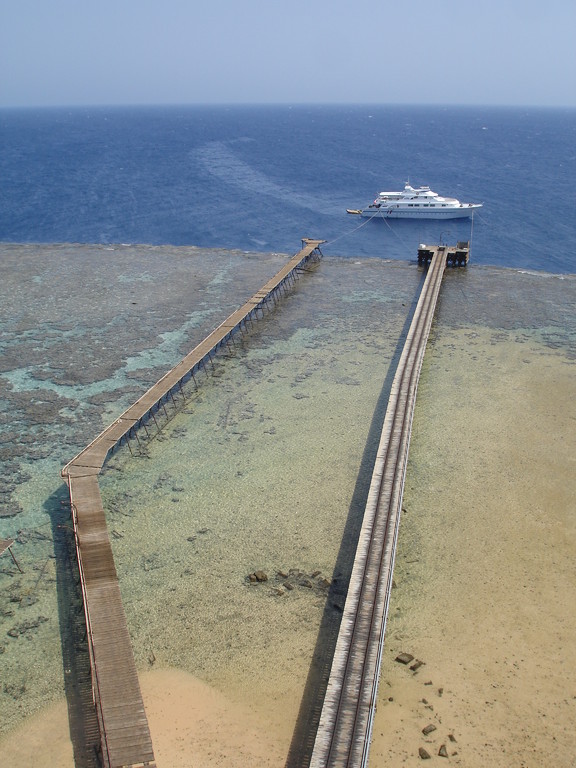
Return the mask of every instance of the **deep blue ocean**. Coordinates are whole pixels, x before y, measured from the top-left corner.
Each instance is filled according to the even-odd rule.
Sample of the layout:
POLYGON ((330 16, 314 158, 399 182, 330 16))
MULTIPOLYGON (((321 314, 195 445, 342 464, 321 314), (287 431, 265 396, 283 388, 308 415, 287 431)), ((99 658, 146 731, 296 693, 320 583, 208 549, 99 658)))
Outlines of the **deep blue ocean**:
POLYGON ((451 242, 472 237, 472 258, 475 263, 567 273, 576 272, 576 110, 463 107, 353 106, 189 106, 169 107, 0 110, 0 242, 149 243, 295 253, 303 236, 327 240, 325 254, 414 260, 419 242, 451 242), (427 184, 436 192, 468 202, 484 202, 484 208, 471 221, 368 221, 346 214, 346 208, 364 207, 381 189, 401 189, 407 180, 414 185, 427 184))

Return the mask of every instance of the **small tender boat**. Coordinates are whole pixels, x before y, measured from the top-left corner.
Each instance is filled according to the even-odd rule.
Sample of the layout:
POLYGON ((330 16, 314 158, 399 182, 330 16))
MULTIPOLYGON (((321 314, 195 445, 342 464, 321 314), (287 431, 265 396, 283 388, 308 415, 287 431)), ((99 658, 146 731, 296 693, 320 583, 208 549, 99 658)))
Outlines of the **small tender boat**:
POLYGON ((380 192, 376 199, 367 208, 360 210, 348 209, 348 213, 359 214, 364 217, 380 216, 384 218, 441 219, 470 217, 474 212, 482 207, 482 203, 462 203, 455 198, 443 197, 434 192, 427 185, 414 188, 407 182, 402 192, 380 192))

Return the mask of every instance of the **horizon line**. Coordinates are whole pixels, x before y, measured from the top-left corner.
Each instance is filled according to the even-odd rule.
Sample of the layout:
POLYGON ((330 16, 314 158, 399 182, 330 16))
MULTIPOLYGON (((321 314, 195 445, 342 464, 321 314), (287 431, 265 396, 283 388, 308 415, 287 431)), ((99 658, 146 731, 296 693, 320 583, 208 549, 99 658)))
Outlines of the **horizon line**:
POLYGON ((576 110, 576 104, 542 104, 530 103, 514 104, 479 102, 346 102, 320 101, 286 101, 272 102, 260 101, 208 102, 204 101, 190 102, 178 102, 92 102, 70 103, 30 104, 0 104, 0 110, 88 109, 167 108, 207 107, 216 108, 253 107, 344 107, 369 108, 392 107, 401 107, 405 108, 424 107, 443 109, 452 108, 507 109, 576 110))

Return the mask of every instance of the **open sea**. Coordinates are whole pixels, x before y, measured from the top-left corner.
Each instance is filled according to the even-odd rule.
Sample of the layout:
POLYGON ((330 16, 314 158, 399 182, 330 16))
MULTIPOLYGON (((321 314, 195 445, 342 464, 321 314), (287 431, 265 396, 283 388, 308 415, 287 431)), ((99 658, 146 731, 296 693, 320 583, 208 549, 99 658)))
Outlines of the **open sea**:
MULTIPOLYGON (((317 267, 216 368, 158 437, 135 455, 120 449, 100 481, 138 669, 178 669, 202 681, 255 715, 276 751, 267 764, 297 768, 316 672, 332 651, 397 352, 423 278, 416 261, 418 244, 472 239, 471 261, 466 269, 447 271, 421 384, 404 504, 410 511, 427 501, 421 517, 402 520, 389 651, 405 650, 408 638, 416 644, 415 608, 427 583, 449 584, 437 589, 452 600, 443 610, 466 604, 466 578, 452 579, 459 555, 480 572, 489 554, 476 539, 479 518, 489 530, 490 506, 483 494, 507 500, 507 511, 523 532, 540 513, 541 492, 552 529, 556 519, 572 552, 575 534, 574 364, 576 360, 576 109, 399 106, 242 106, 0 110, 0 537, 13 539, 22 574, 5 552, 0 559, 0 752, 4 766, 36 763, 24 753, 36 726, 31 718, 65 696, 74 701, 74 675, 86 649, 72 630, 79 609, 72 579, 70 523, 59 469, 299 250, 302 237, 327 240, 317 267), (484 203, 472 221, 369 221, 345 213, 366 205, 382 190, 427 184, 439 194, 484 203), (433 580, 424 565, 426 546, 447 547, 446 530, 460 537, 454 556, 434 565, 433 580), (546 477, 523 451, 547 449, 546 477), (262 568, 271 576, 268 584, 250 588, 247 575, 262 568), (530 475, 531 506, 516 510, 530 475), (436 509, 439 487, 451 508, 436 509)), ((508 767, 511 751, 554 753, 556 765, 569 767, 574 748, 568 727, 563 734, 543 718, 531 725, 534 743, 496 756, 483 717, 459 746, 464 764, 508 767)), ((546 710, 546 679, 566 688, 576 663, 547 671, 538 699, 546 710)), ((569 647, 561 621, 553 645, 569 647)), ((74 740, 76 766, 91 766, 74 740)), ((555 591, 558 600, 572 601, 573 588, 555 591)), ((523 639, 507 628, 507 648, 523 639)), ((503 701, 501 712, 511 712, 514 703, 503 701)))
POLYGON ((443 222, 372 221, 357 231, 359 220, 344 211, 367 205, 381 189, 401 189, 407 179, 414 185, 427 184, 438 193, 485 205, 473 222, 474 263, 509 266, 558 272, 574 272, 573 240, 576 223, 576 110, 465 107, 316 106, 190 107, 160 108, 91 108, 0 111, 0 241, 25 242, 129 243, 187 245, 287 252, 296 251, 301 236, 327 239, 327 254, 412 259, 419 241, 469 239, 470 221, 443 222))

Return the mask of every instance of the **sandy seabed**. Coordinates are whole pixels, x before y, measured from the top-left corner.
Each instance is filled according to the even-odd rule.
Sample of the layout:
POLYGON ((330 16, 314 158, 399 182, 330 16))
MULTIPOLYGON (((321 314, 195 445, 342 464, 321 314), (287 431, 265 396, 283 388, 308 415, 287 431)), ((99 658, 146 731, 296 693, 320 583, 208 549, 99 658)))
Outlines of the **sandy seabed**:
MULTIPOLYGON (((576 549, 576 410, 574 361, 532 335, 515 331, 497 332, 480 327, 451 329, 440 325, 434 333, 425 361, 416 408, 395 575, 370 758, 370 766, 420 765, 424 749, 433 763, 496 768, 574 768, 576 764, 576 613, 575 553, 576 549), (415 672, 394 660, 401 651, 424 663, 415 672)), ((276 678, 272 684, 293 692, 283 700, 286 717, 270 716, 179 669, 155 668, 140 676, 158 768, 285 766, 300 701, 291 680, 276 678)), ((64 699, 29 718, 0 741, 1 764, 10 768, 75 767, 64 699)))
MULTIPOLYGON (((219 692, 185 672, 167 669, 145 672, 139 677, 153 741, 158 768, 177 768, 227 766, 242 768, 250 766, 275 766, 283 764, 287 750, 283 735, 289 740, 291 734, 276 734, 264 727, 257 714, 236 703, 232 702, 219 692)), ((1 743, 3 765, 26 768, 39 765, 39 755, 42 755, 42 765, 63 768, 75 768, 73 750, 69 735, 66 703, 62 701, 49 707, 45 711, 25 722, 1 743)))
MULTIPOLYGON (((416 411, 391 607, 369 765, 420 765, 422 748, 437 762, 476 768, 484 765, 569 768, 575 765, 576 665, 576 581, 574 572, 576 487, 574 432, 576 417, 573 366, 555 352, 507 341, 492 344, 488 336, 460 331, 440 333, 432 343, 423 374, 416 411), (464 390, 482 368, 485 383, 460 405, 453 399, 454 384, 464 390), (415 672, 394 660, 402 651, 425 663, 415 672)), ((284 766, 290 743, 292 716, 283 727, 186 673, 172 669, 157 669, 141 674, 141 684, 159 768, 284 766)), ((46 765, 74 768, 65 701, 30 719, 1 742, 4 766, 36 767, 40 753, 46 765)))
POLYGON ((441 747, 452 764, 474 768, 481 766, 570 767, 576 766, 576 738, 573 727, 576 717, 576 586, 574 556, 576 549, 575 397, 574 366, 561 355, 519 339, 515 333, 495 343, 488 335, 464 331, 440 333, 431 345, 417 403, 395 574, 397 588, 393 592, 370 765, 419 765, 421 748, 438 761, 441 747), (425 663, 416 672, 394 660, 402 651, 425 663), (460 406, 454 399, 455 388, 467 394, 460 406), (480 374, 484 385, 471 387, 480 374), (427 736, 422 730, 434 726, 427 736))

